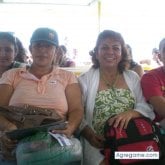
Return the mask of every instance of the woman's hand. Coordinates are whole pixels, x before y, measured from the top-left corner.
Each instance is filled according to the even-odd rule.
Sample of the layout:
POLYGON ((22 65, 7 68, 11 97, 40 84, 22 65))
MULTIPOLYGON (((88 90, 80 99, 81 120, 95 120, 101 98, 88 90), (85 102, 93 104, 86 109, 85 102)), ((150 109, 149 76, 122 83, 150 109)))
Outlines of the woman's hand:
POLYGON ((54 133, 64 134, 69 138, 73 135, 74 131, 74 127, 73 129, 72 126, 68 123, 66 123, 65 129, 52 129, 51 132, 54 133))
POLYGON ((136 117, 140 117, 141 115, 140 113, 134 110, 129 110, 127 111, 126 111, 116 115, 116 116, 113 117, 108 120, 109 125, 113 125, 115 128, 119 128, 120 130, 125 129, 126 129, 128 124, 130 120, 131 119, 136 117))
POLYGON ((11 131, 17 129, 16 125, 8 120, 3 116, 0 115, 0 131, 5 132, 11 131))
POLYGON ((10 131, 18 129, 16 128, 18 127, 14 124, 10 122, 9 121, 6 125, 5 130, 3 131, 7 132, 10 131))

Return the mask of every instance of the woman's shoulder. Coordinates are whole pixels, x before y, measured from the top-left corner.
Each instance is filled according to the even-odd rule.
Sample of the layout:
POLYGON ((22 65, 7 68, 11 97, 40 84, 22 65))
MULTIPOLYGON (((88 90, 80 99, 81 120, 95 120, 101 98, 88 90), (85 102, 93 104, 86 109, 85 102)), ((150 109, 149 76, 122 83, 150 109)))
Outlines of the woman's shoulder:
POLYGON ((152 79, 157 80, 155 79, 159 80, 164 79, 165 75, 164 76, 164 71, 163 67, 160 67, 153 69, 147 72, 146 72, 142 77, 143 82, 145 78, 148 82, 148 78, 150 80, 154 80, 152 79))
POLYGON ((155 75, 162 74, 163 73, 164 75, 164 71, 163 66, 159 67, 158 67, 151 70, 146 73, 148 75, 155 75))
POLYGON ((54 71, 51 73, 53 79, 56 79, 62 83, 62 84, 67 85, 75 83, 78 83, 77 77, 76 76, 73 72, 63 69, 59 67, 56 67, 52 70, 54 71))
POLYGON ((1 80, 6 81, 14 81, 14 79, 19 79, 20 75, 19 73, 21 73, 21 72, 26 70, 26 68, 13 68, 11 69, 10 69, 6 71, 2 74, 1 80))
POLYGON ((99 69, 96 69, 92 67, 90 69, 82 74, 78 77, 79 82, 82 86, 86 86, 87 88, 91 88, 93 85, 98 83, 100 75, 99 77, 99 69))
POLYGON ((26 69, 25 67, 25 69, 21 68, 12 68, 14 69, 10 69, 4 72, 2 75, 1 79, 0 84, 5 84, 12 85, 20 79, 20 74, 18 73, 20 73, 26 69))
POLYGON ((76 80, 77 79, 76 74, 72 71, 70 71, 64 68, 56 67, 56 69, 55 67, 53 71, 55 78, 58 74, 62 79, 69 80, 67 79, 71 79, 74 80, 72 79, 76 80))
POLYGON ((23 68, 12 68, 6 71, 5 73, 10 74, 14 74, 19 72, 27 70, 26 69, 26 67, 21 67, 23 68))
POLYGON ((99 71, 100 70, 92 67, 90 68, 86 71, 82 73, 79 77, 89 77, 87 76, 91 77, 93 75, 98 73, 99 71))

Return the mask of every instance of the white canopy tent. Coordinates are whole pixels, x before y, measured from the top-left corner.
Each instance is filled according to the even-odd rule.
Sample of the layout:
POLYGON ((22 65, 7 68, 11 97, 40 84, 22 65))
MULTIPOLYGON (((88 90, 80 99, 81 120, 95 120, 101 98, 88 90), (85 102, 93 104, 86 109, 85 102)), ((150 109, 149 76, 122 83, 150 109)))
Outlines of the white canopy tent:
POLYGON ((95 42, 95 38, 100 30, 100 12, 101 0, 0 0, 0 20, 4 20, 0 24, 0 31, 11 31, 15 33, 24 43, 27 48, 29 44, 29 39, 33 30, 38 27, 45 26, 54 28, 58 32, 60 40, 60 44, 65 44, 68 48, 70 57, 75 59, 79 66, 90 61, 90 57, 88 53, 94 46, 95 42))
POLYGON ((0 0, 0 3, 20 4, 44 4, 59 5, 69 5, 84 6, 88 6, 97 1, 99 0, 0 0))
POLYGON ((159 41, 165 36, 164 33, 165 25, 163 20, 165 12, 164 7, 164 0, 153 0, 148 3, 148 1, 140 0, 92 0, 0 0, 0 31, 4 30, 15 31, 27 44, 32 31, 39 26, 49 26, 54 28, 58 31, 61 43, 65 42, 73 50, 77 50, 80 60, 85 61, 90 58, 87 52, 94 47, 96 38, 99 32, 105 29, 111 29, 120 32, 123 36, 126 42, 132 46, 133 50, 133 54, 137 62, 142 59, 147 58, 151 58, 151 52, 153 47, 158 47, 159 41))

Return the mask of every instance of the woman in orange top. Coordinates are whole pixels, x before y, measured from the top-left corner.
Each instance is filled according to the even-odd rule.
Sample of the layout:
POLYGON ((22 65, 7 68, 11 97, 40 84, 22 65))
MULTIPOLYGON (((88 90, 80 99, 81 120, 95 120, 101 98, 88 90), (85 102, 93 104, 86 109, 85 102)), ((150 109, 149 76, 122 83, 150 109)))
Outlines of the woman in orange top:
MULTIPOLYGON (((67 118, 68 124, 65 130, 51 130, 54 132, 64 134, 69 137, 71 137, 79 125, 81 121, 83 114, 83 109, 81 101, 81 94, 80 90, 76 76, 72 73, 68 71, 62 70, 57 67, 53 65, 53 61, 56 55, 58 44, 58 38, 57 34, 53 29, 45 28, 37 28, 34 32, 31 38, 30 43, 29 49, 31 53, 33 58, 33 62, 31 66, 24 68, 19 68, 10 70, 4 73, 0 81, 0 106, 12 105, 21 107, 27 104, 43 108, 52 108, 63 118, 67 118)), ((17 129, 16 125, 2 116, 0 116, 0 127, 1 131, 9 131, 17 129)))

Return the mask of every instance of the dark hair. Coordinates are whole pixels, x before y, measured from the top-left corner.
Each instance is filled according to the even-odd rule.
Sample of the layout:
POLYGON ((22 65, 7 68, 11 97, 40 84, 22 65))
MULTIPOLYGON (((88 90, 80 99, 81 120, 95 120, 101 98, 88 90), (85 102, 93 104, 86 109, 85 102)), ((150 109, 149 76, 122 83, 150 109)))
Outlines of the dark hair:
POLYGON ((96 57, 96 55, 98 52, 98 48, 102 40, 105 40, 107 38, 111 38, 116 40, 120 42, 122 49, 122 58, 120 62, 119 61, 118 69, 121 74, 125 69, 125 63, 127 60, 127 52, 124 39, 123 38, 121 34, 117 32, 110 30, 105 30, 99 34, 97 39, 95 48, 91 51, 88 53, 92 56, 93 68, 99 68, 100 66, 99 62, 96 57))
POLYGON ((17 36, 16 39, 16 43, 18 51, 16 56, 15 59, 17 61, 25 63, 28 61, 25 60, 27 55, 27 51, 23 45, 21 41, 17 36))
POLYGON ((126 44, 127 53, 132 57, 132 49, 130 45, 128 44, 126 44))
POLYGON ((16 40, 15 36, 10 32, 0 32, 0 40, 5 39, 14 45, 15 51, 17 51, 17 47, 16 40))
POLYGON ((64 54, 66 54, 67 50, 66 46, 62 45, 58 46, 63 50, 64 54))

